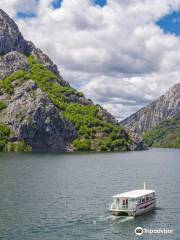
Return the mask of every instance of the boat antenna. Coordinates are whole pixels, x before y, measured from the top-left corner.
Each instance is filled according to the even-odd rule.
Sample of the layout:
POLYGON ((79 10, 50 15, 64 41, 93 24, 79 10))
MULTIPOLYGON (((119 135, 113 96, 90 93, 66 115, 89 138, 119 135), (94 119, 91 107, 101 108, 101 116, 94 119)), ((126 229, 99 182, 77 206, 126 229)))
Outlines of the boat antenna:
POLYGON ((146 188, 146 183, 144 181, 144 191, 146 188))

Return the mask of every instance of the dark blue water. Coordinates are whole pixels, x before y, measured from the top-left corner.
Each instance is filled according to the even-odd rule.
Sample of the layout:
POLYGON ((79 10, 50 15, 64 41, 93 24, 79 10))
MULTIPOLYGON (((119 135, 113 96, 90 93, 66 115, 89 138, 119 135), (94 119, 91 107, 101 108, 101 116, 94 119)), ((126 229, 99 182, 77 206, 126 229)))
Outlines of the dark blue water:
POLYGON ((97 154, 61 154, 57 155, 39 154, 0 154, 0 239, 7 240, 89 240, 95 239, 99 240, 108 239, 112 240, 151 239, 180 239, 180 150, 157 149, 141 152, 97 154), (110 217, 107 211, 112 195, 125 191, 143 187, 144 181, 155 189, 158 195, 158 208, 149 214, 140 216, 134 219, 130 217, 110 217), (144 234, 141 238, 135 235, 134 230, 137 226, 154 229, 162 228, 173 230, 173 234, 144 234))

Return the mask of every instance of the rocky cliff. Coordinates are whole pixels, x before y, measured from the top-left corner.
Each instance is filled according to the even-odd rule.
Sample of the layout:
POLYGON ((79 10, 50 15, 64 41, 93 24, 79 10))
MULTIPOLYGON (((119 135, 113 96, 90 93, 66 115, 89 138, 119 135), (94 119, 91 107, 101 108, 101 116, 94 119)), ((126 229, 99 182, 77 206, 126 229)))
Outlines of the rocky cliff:
POLYGON ((23 54, 27 55, 30 53, 30 49, 28 45, 28 42, 24 40, 24 39, 18 28, 18 27, 12 19, 2 10, 0 10, 0 54, 2 55, 8 53, 12 51, 17 51, 22 53, 23 54))
POLYGON ((114 117, 100 106, 94 104, 91 100, 84 97, 83 93, 79 92, 71 87, 60 75, 57 67, 48 56, 39 49, 35 47, 33 43, 25 40, 19 30, 15 22, 2 10, 0 10, 0 151, 25 151, 23 150, 59 152, 58 151, 92 150, 95 151, 116 151, 139 150, 144 148, 142 140, 135 138, 122 127, 118 123, 114 117))
POLYGON ((148 106, 141 109, 139 111, 122 121, 121 124, 125 127, 131 130, 136 133, 141 134, 153 128, 159 124, 163 121, 170 119, 173 117, 180 115, 180 83, 178 83, 167 92, 155 101, 148 105, 148 106))

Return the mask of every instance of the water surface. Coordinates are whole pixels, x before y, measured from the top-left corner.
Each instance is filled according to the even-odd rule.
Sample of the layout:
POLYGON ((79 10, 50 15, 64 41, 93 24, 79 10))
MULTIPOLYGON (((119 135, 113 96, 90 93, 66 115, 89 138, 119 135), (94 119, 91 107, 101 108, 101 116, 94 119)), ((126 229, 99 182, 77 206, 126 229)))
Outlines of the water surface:
POLYGON ((124 153, 78 154, 0 154, 0 239, 7 240, 98 240, 106 239, 110 240, 157 239, 180 239, 180 156, 180 150, 160 149, 154 149, 148 151, 124 153), (143 187, 144 181, 158 193, 158 208, 149 214, 135 218, 129 217, 111 217, 107 211, 108 207, 111 202, 111 196, 124 191, 136 189, 143 187), (145 228, 158 229, 158 228, 173 229, 173 235, 155 234, 145 234, 141 237, 135 236, 134 229, 138 226, 145 228))

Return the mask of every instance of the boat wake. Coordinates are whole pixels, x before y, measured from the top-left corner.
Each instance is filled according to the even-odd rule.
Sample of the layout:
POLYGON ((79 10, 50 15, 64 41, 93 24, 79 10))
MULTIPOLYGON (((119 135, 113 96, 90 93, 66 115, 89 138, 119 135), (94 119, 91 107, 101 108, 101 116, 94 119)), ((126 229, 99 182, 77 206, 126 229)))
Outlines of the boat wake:
POLYGON ((109 216, 108 215, 107 220, 111 222, 112 226, 117 224, 122 223, 129 221, 134 220, 134 217, 132 216, 109 216))
POLYGON ((132 216, 124 216, 126 217, 121 217, 118 222, 125 222, 129 221, 134 220, 134 217, 132 216))
POLYGON ((112 226, 122 223, 129 221, 134 220, 134 217, 130 216, 116 216, 111 215, 107 216, 101 216, 92 222, 95 224, 97 224, 99 222, 109 222, 111 226, 112 226))

